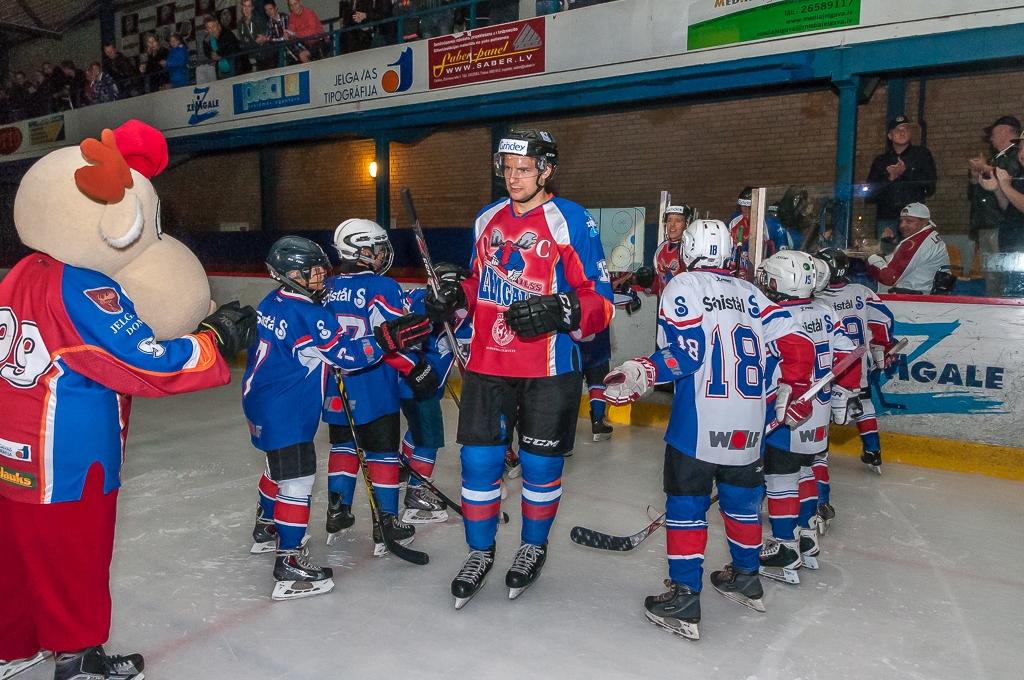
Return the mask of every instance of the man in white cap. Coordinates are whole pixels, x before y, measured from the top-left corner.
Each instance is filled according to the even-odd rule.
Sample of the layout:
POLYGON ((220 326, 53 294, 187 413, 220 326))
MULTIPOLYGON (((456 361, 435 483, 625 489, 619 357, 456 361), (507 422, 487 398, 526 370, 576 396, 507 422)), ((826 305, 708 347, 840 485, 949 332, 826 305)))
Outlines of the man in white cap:
POLYGON ((936 225, 931 221, 929 208, 921 203, 910 203, 900 211, 899 231, 902 238, 893 253, 886 257, 875 254, 867 258, 867 275, 879 283, 879 292, 904 292, 927 294, 932 292, 936 274, 940 271, 950 272, 949 256, 945 244, 937 233, 936 225))

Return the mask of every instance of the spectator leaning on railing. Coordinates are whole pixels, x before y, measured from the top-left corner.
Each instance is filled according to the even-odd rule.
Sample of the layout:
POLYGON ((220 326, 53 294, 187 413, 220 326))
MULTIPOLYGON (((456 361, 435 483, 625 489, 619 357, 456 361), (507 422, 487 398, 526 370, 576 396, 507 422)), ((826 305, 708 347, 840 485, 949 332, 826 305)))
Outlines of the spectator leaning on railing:
POLYGON ((188 84, 189 79, 188 68, 188 49, 179 33, 172 33, 169 37, 169 44, 170 48, 166 60, 166 66, 169 78, 169 83, 172 88, 180 87, 188 84))
POLYGON ((245 54, 242 58, 248 60, 255 60, 257 70, 275 67, 276 63, 276 56, 272 50, 262 49, 268 44, 267 31, 267 20, 263 12, 255 12, 254 0, 243 0, 240 4, 241 14, 237 21, 237 29, 239 41, 242 50, 245 54))
POLYGON ((170 82, 166 68, 167 49, 160 42, 158 37, 152 33, 147 33, 145 37, 145 51, 140 57, 139 71, 143 76, 146 93, 155 92, 164 88, 170 82))
POLYGON ((119 97, 119 89, 111 76, 103 71, 99 62, 93 62, 87 71, 88 84, 84 91, 84 101, 89 104, 96 104, 116 101, 119 97))
POLYGON ((216 17, 209 15, 203 20, 207 34, 203 42, 203 51, 206 57, 215 63, 217 79, 227 78, 240 73, 245 73, 249 71, 247 60, 239 59, 236 56, 240 50, 239 42, 231 30, 224 28, 216 17))
POLYGON ((265 0, 264 7, 267 17, 267 36, 270 43, 276 47, 283 45, 285 49, 287 59, 292 62, 308 63, 312 57, 309 51, 303 43, 297 40, 297 36, 289 27, 289 15, 278 11, 275 0, 265 0))
POLYGON ((126 96, 133 96, 140 93, 138 72, 134 63, 122 53, 116 49, 115 43, 103 43, 102 49, 103 53, 101 60, 102 70, 111 75, 126 96))
POLYGON ((392 17, 393 9, 393 0, 339 0, 339 14, 343 28, 354 29, 342 33, 342 52, 352 52, 367 49, 373 46, 375 30, 379 35, 379 44, 391 44, 395 42, 396 27, 394 23, 383 24, 375 28, 360 28, 363 24, 384 20, 392 17))
POLYGON ((328 52, 325 48, 325 32, 322 23, 314 10, 303 6, 302 0, 288 0, 288 5, 291 12, 290 16, 289 27, 296 37, 301 40, 313 58, 319 59, 327 56, 328 52))

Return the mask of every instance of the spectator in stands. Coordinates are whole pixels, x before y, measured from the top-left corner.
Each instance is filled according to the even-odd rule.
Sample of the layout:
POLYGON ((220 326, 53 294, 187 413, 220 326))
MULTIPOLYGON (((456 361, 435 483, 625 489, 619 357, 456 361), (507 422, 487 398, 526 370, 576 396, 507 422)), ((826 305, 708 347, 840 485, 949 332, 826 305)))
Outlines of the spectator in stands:
POLYGON ((60 67, 68 82, 69 92, 74 107, 81 106, 86 104, 84 94, 88 84, 88 79, 84 71, 77 68, 72 60, 65 60, 61 62, 60 67))
POLYGON ((378 27, 360 28, 364 23, 380 21, 391 18, 393 11, 393 0, 339 0, 339 13, 343 28, 352 29, 341 34, 342 51, 347 53, 367 49, 373 46, 375 33, 378 37, 378 42, 382 45, 395 43, 395 23, 384 24, 378 27))
MULTIPOLYGON (((487 0, 478 3, 477 8, 477 26, 484 26, 509 22, 519 19, 519 0, 487 0)), ((467 8, 460 8, 459 12, 467 13, 467 8)))
POLYGON ((274 67, 276 63, 275 56, 271 51, 262 49, 268 43, 267 32, 267 19, 263 13, 254 11, 254 0, 244 0, 240 3, 241 13, 237 23, 238 36, 241 49, 246 54, 239 58, 247 60, 251 63, 255 61, 257 70, 274 67))
POLYGON ((119 90, 113 78, 103 70, 99 62, 93 62, 86 75, 88 83, 84 91, 83 100, 88 104, 96 104, 116 101, 119 97, 119 90))
POLYGON ((926 147, 912 144, 911 122, 905 115, 900 115, 889 121, 887 128, 887 149, 873 160, 867 179, 867 201, 876 203, 876 235, 883 238, 895 238, 895 228, 901 217, 901 208, 912 203, 922 203, 935 192, 936 168, 932 155, 926 147))
POLYGON ((102 69, 114 78, 122 92, 127 96, 135 96, 141 92, 140 86, 141 82, 138 76, 138 71, 132 60, 116 49, 114 42, 107 42, 102 45, 103 55, 101 59, 102 69))
POLYGON ((999 250, 998 244, 1000 228, 1004 219, 1005 206, 1001 205, 997 196, 998 184, 995 180, 995 167, 1001 167, 1012 177, 1019 176, 1021 167, 1017 159, 1017 149, 1014 140, 1021 136, 1021 123, 1015 116, 1003 115, 985 129, 985 138, 989 145, 989 155, 980 154, 968 160, 970 215, 969 234, 980 252, 986 256, 994 254, 999 250))
MULTIPOLYGON (((937 274, 943 273, 948 277, 950 273, 950 262, 946 245, 940 237, 935 224, 931 221, 930 210, 923 203, 911 203, 900 210, 899 231, 902 238, 893 253, 886 257, 877 254, 868 256, 866 274, 879 283, 878 292, 931 294, 939 281, 937 274)), ((952 284, 941 283, 938 287, 945 288, 952 284)))
POLYGON ((143 76, 146 94, 168 87, 169 79, 166 62, 168 51, 160 42, 158 37, 153 33, 147 33, 144 39, 146 49, 140 57, 139 71, 143 76))
POLYGON ((224 28, 216 17, 208 15, 204 20, 204 24, 207 34, 203 42, 203 51, 206 57, 215 63, 217 79, 227 78, 241 72, 248 72, 247 68, 243 71, 245 64, 240 64, 241 60, 236 57, 240 49, 239 43, 232 31, 224 28))
POLYGON ((52 110, 52 92, 46 79, 41 70, 35 70, 30 73, 27 83, 28 101, 28 113, 29 117, 37 117, 49 114, 52 110))
POLYGON ((189 79, 188 68, 188 49, 179 33, 172 33, 169 37, 169 47, 166 64, 169 80, 169 84, 171 88, 181 87, 188 84, 189 79))
POLYGON ((419 0, 417 10, 421 12, 435 10, 421 18, 421 35, 425 38, 447 35, 452 33, 454 24, 454 11, 450 9, 445 10, 444 7, 450 5, 452 0, 419 0))
MULTIPOLYGON (((1024 165, 1024 144, 1019 136, 1012 140, 1016 145, 1016 149, 1012 152, 1017 161, 1017 172, 1013 174, 998 163, 994 166, 992 179, 981 176, 980 183, 985 189, 993 192, 1000 208, 1003 212, 998 235, 998 245, 1000 253, 1024 253, 1024 175, 1021 170, 1024 165)), ((1015 297, 1024 297, 1024 272, 1018 257, 1002 257, 1003 265, 999 267, 1002 271, 1002 294, 1015 297)))
POLYGON ((267 35, 269 43, 275 46, 284 46, 286 59, 292 62, 308 63, 312 57, 309 51, 301 41, 296 40, 296 35, 289 27, 289 15, 278 11, 274 0, 265 0, 264 7, 267 17, 267 35))
POLYGON ((326 43, 324 27, 315 11, 303 6, 302 0, 288 0, 288 5, 291 12, 290 16, 289 27, 296 37, 301 40, 313 58, 320 59, 329 54, 326 43))
POLYGON ((29 117, 28 107, 28 103, 29 96, 25 74, 21 71, 18 71, 13 74, 13 78, 8 90, 9 100, 11 108, 11 120, 19 120, 29 117))
MULTIPOLYGON (((400 37, 401 41, 405 42, 418 39, 422 37, 420 28, 421 22, 419 18, 404 19, 400 26, 396 21, 395 32, 401 31, 400 37)), ((419 0, 394 0, 392 12, 393 16, 400 17, 420 11, 419 0)))

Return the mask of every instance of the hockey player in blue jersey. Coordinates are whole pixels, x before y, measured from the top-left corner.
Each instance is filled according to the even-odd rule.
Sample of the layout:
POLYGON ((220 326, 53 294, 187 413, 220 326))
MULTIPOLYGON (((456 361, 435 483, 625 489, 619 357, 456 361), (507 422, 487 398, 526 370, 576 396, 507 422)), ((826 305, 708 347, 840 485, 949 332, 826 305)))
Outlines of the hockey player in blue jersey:
MULTIPOLYGON (((411 386, 417 398, 426 398, 432 395, 438 385, 437 374, 419 351, 388 355, 382 362, 349 374, 345 380, 359 442, 365 451, 374 491, 383 514, 384 529, 402 546, 412 541, 416 529, 398 518, 400 417, 399 412, 399 381, 411 386)), ((340 257, 339 273, 326 281, 325 307, 351 337, 370 337, 376 325, 399 318, 407 312, 405 295, 396 280, 383 276, 392 263, 393 251, 386 231, 372 220, 350 218, 339 225, 334 232, 334 245, 340 257)), ((328 424, 331 449, 329 464, 327 528, 329 542, 339 531, 353 524, 351 507, 359 466, 351 431, 337 384, 328 384, 322 419, 328 424)), ((375 556, 387 554, 383 537, 374 534, 375 556)))
POLYGON ((734 247, 728 227, 718 220, 696 220, 685 229, 680 250, 686 270, 670 280, 662 294, 658 322, 658 349, 653 355, 624 362, 606 377, 606 399, 613 405, 637 400, 657 383, 675 382, 675 393, 666 439, 664 477, 669 576, 667 593, 645 599, 648 620, 688 639, 699 639, 700 599, 707 534, 707 517, 713 484, 717 487, 732 563, 711 574, 711 583, 723 596, 758 611, 764 611, 763 591, 758 574, 761 526, 758 514, 763 495, 762 450, 766 408, 764 374, 767 342, 782 349, 785 393, 775 404, 778 418, 794 423, 806 417, 807 406, 795 399, 809 387, 813 347, 789 313, 771 302, 749 282, 731 276, 727 268, 734 247))
POLYGON ((269 273, 281 286, 267 295, 258 307, 257 344, 249 351, 246 370, 243 378, 242 405, 254 446, 266 453, 266 468, 259 485, 260 498, 253 536, 256 545, 276 542, 274 600, 312 596, 333 589, 332 569, 317 566, 301 546, 308 522, 310 499, 316 466, 314 439, 331 368, 350 372, 375 364, 385 356, 420 341, 429 331, 429 322, 422 316, 406 315, 378 324, 369 335, 356 338, 348 334, 320 303, 330 262, 320 246, 305 238, 290 236, 279 239, 271 248, 266 261, 269 273))
POLYGON ((604 377, 609 373, 611 353, 610 328, 606 328, 588 339, 581 340, 579 344, 584 381, 588 390, 589 408, 593 441, 596 442, 610 439, 614 429, 606 420, 606 406, 604 377))

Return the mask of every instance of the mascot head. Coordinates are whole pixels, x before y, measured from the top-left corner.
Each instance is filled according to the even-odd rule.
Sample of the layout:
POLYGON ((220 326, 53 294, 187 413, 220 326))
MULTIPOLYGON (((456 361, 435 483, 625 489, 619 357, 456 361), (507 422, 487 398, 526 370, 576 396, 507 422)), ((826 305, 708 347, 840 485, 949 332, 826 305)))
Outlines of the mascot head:
POLYGON ((132 119, 115 130, 104 129, 99 139, 87 139, 78 146, 59 149, 43 157, 28 170, 19 187, 14 205, 14 221, 22 243, 72 266, 96 270, 115 279, 132 299, 141 318, 152 327, 158 339, 176 337, 194 330, 200 321, 213 308, 208 281, 200 263, 182 243, 162 233, 160 222, 160 202, 150 180, 167 166, 168 154, 166 140, 158 130, 132 119))

